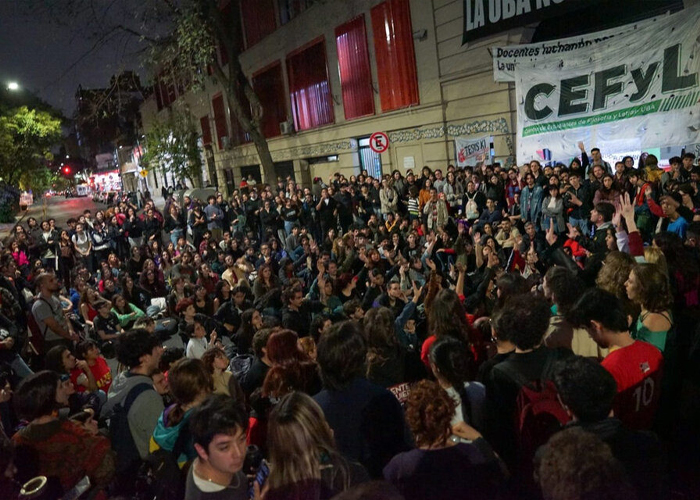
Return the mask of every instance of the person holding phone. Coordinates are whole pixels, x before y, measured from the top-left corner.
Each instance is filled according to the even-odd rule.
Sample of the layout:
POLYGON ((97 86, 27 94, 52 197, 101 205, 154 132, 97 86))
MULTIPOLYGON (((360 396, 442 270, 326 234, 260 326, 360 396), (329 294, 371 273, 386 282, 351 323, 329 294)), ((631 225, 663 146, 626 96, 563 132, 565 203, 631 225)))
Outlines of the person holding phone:
POLYGON ((202 404, 193 410, 190 419, 190 432, 197 455, 187 475, 185 500, 249 500, 249 484, 243 469, 247 450, 246 437, 248 426, 248 415, 244 407, 229 396, 218 394, 208 396, 202 404))

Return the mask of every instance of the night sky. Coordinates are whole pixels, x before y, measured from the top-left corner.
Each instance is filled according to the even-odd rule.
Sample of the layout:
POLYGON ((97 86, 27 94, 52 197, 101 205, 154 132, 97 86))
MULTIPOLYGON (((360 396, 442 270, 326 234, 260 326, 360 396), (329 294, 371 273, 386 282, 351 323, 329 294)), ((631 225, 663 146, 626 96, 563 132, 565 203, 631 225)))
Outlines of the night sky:
MULTIPOLYGON (((132 55, 136 45, 133 38, 129 44, 124 36, 118 37, 81 59, 93 46, 95 40, 90 38, 92 32, 72 16, 51 18, 51 13, 35 11, 32 0, 0 0, 0 84, 4 86, 10 81, 15 81, 59 109, 67 116, 71 116, 75 108, 75 92, 79 83, 87 88, 106 87, 112 75, 123 69, 138 70, 143 79, 145 72, 139 69, 139 64, 132 55)), ((118 0, 126 4, 133 0, 118 0)))

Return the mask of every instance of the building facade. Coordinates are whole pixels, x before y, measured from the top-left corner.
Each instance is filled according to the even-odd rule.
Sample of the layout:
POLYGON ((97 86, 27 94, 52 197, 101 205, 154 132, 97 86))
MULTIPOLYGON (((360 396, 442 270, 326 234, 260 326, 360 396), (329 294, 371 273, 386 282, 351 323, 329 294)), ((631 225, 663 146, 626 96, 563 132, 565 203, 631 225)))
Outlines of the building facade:
MULTIPOLYGON (((561 31, 562 19, 513 27, 464 43, 466 10, 473 0, 240 0, 245 49, 239 59, 264 107, 263 128, 279 177, 293 176, 297 182, 309 184, 315 176, 326 180, 336 171, 348 176, 367 170, 373 175, 420 170, 424 166, 443 169, 455 160, 455 137, 492 137, 494 161, 515 162, 515 93, 513 83, 495 83, 490 47, 528 43, 540 36, 554 38, 567 35, 568 31, 561 31), (384 132, 389 138, 389 148, 379 155, 370 148, 369 137, 376 132, 384 132)), ((157 85, 154 93, 141 107, 144 128, 172 105, 187 108, 201 128, 205 179, 229 194, 249 174, 259 181, 273 182, 277 179, 263 179, 256 150, 246 139, 226 105, 220 88, 212 78, 203 91, 179 93, 177 87, 157 85)), ((656 14, 667 8, 683 8, 682 2, 659 0, 613 21, 619 24, 656 14)), ((594 31, 605 24, 604 11, 599 21, 589 21, 580 31, 594 31)))

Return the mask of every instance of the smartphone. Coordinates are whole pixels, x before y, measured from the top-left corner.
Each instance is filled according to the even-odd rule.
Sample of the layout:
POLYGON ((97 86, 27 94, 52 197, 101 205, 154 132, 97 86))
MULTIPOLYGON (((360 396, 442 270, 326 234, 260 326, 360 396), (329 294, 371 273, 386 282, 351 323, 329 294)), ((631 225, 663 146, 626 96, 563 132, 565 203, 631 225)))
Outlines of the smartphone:
POLYGON ((256 482, 259 486, 259 490, 262 492, 263 487, 269 475, 270 471, 267 463, 264 459, 260 465, 257 472, 254 480, 250 487, 249 492, 249 498, 254 498, 254 488, 256 482))

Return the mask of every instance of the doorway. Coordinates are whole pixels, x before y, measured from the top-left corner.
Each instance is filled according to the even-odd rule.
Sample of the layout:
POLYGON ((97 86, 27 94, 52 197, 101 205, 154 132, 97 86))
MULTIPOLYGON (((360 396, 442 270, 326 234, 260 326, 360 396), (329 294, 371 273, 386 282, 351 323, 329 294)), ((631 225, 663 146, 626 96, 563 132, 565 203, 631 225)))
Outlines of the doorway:
MULTIPOLYGON (((274 164, 275 168, 275 172, 276 176, 286 182, 287 177, 291 177, 291 179, 295 181, 294 166, 292 161, 286 161, 284 162, 277 162, 274 164)), ((270 181, 269 184, 276 184, 277 180, 275 178, 274 182, 270 181)))
POLYGON ((382 167, 381 156, 370 148, 369 136, 360 138, 358 140, 360 164, 360 171, 367 170, 368 174, 376 179, 381 179, 382 173, 382 167))

